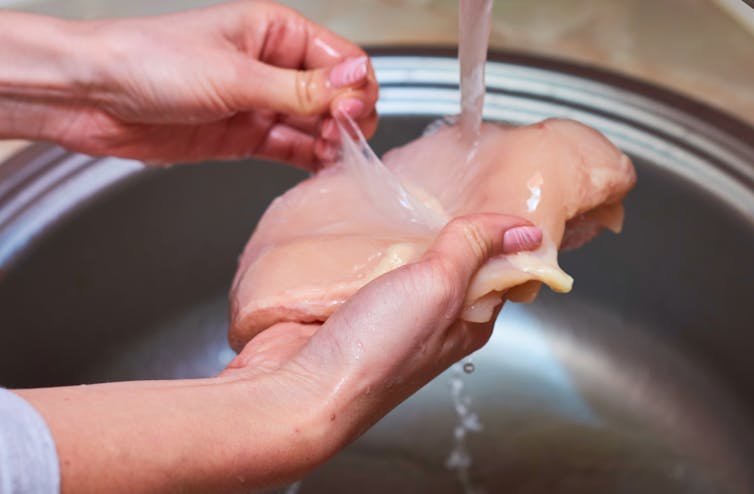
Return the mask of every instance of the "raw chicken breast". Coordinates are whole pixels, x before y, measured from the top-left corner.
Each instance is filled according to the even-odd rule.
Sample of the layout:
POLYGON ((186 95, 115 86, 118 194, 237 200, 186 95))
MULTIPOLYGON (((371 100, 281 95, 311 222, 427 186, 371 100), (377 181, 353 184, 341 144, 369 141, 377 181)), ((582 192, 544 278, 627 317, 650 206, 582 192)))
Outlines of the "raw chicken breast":
POLYGON ((453 217, 475 212, 495 212, 526 217, 542 229, 546 237, 540 250, 504 256, 489 261, 477 274, 471 284, 462 318, 474 322, 488 321, 504 297, 516 301, 533 300, 541 282, 562 293, 571 290, 572 280, 557 264, 557 248, 581 246, 605 226, 618 233, 622 224, 621 200, 636 181, 631 161, 597 131, 573 121, 553 119, 525 127, 513 127, 485 122, 474 146, 466 143, 458 126, 445 126, 385 155, 383 165, 362 141, 352 140, 344 133, 345 147, 342 161, 297 185, 274 201, 261 220, 243 253, 231 292, 232 346, 238 350, 254 335, 273 324, 285 321, 307 322, 324 321, 359 288, 382 274, 419 258, 443 226, 453 217))

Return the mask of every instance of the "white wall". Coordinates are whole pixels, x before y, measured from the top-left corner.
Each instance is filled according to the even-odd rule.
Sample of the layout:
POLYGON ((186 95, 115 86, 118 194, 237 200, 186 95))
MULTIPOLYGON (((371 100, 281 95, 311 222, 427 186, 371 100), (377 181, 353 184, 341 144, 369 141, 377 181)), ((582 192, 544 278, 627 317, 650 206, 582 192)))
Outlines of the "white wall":
POLYGON ((220 3, 220 0, 126 0, 122 1, 104 0, 0 0, 0 7, 72 18, 90 18, 110 16, 130 16, 163 13, 216 3, 220 3))

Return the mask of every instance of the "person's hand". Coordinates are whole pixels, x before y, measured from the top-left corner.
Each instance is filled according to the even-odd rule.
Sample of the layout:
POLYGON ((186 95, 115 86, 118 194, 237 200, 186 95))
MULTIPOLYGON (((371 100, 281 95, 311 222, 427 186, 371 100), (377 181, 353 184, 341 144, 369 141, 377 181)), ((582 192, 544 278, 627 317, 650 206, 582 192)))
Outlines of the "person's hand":
POLYGON ((452 220, 444 229, 420 261, 392 271, 372 281, 353 296, 323 324, 279 323, 255 336, 224 372, 224 376, 274 376, 279 391, 271 393, 270 400, 280 400, 276 407, 283 409, 304 406, 312 418, 318 416, 322 423, 333 422, 323 444, 328 454, 334 453, 367 429, 393 408, 455 362, 481 347, 490 338, 495 318, 487 323, 470 323, 459 319, 470 281, 481 266, 493 256, 538 248, 542 240, 542 231, 519 218, 494 214, 476 214, 452 220))
MULTIPOLYGON (((35 76, 15 96, 15 122, 33 128, 32 137, 53 140, 73 150, 96 155, 113 155, 160 163, 185 162, 215 158, 266 157, 314 169, 335 158, 334 141, 340 138, 331 116, 342 110, 357 121, 365 135, 372 135, 378 122, 374 107, 379 89, 366 54, 357 46, 316 25, 293 10, 271 2, 247 0, 181 13, 149 18, 67 22, 20 14, 2 14, 9 29, 22 23, 35 37, 16 49, 6 46, 6 55, 28 67, 14 75, 13 68, 0 68, 0 108, 6 78, 14 88, 24 84, 23 73, 35 76), (34 59, 49 50, 38 37, 55 49, 54 56, 37 61, 46 69, 34 68, 34 59), (17 107, 24 94, 30 105, 17 107)), ((0 65, 5 65, 4 49, 0 47, 0 65)))
POLYGON ((445 228, 421 260, 378 277, 358 292, 323 325, 279 324, 257 335, 219 377, 199 380, 133 382, 19 391, 44 417, 54 436, 61 466, 63 493, 246 492, 282 484, 300 478, 348 444, 386 413, 458 359, 483 345, 492 332, 492 324, 472 324, 457 321, 470 280, 481 265, 496 254, 535 249, 541 241, 541 231, 520 219, 494 214, 480 214, 454 220, 445 228))

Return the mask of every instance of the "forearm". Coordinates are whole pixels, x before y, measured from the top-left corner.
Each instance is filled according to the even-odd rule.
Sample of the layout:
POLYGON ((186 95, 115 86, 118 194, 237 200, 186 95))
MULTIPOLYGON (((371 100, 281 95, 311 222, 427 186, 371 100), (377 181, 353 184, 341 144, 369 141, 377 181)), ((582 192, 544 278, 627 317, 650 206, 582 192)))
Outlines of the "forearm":
POLYGON ((0 138, 15 138, 55 140, 61 128, 55 118, 68 107, 78 104, 97 89, 94 81, 98 80, 96 59, 91 46, 97 44, 85 34, 91 24, 61 20, 49 17, 14 12, 0 11, 0 138))
POLYGON ((202 380, 122 383, 17 391, 44 416, 55 439, 60 461, 63 492, 129 492, 246 492, 292 479, 324 460, 334 446, 327 448, 324 427, 330 420, 319 420, 320 414, 304 407, 294 410, 279 408, 276 396, 284 392, 265 379, 246 382, 229 378, 202 380))

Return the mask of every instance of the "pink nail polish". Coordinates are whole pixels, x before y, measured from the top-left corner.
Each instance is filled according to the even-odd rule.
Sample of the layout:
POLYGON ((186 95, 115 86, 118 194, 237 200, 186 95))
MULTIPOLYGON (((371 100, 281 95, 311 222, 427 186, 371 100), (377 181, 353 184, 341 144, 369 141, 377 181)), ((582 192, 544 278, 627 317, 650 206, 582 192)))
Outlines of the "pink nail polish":
POLYGON ((367 57, 363 57, 349 58, 334 67, 330 74, 330 81, 334 88, 341 88, 353 85, 364 80, 367 74, 367 57))
POLYGON ((540 246, 543 236, 542 232, 537 226, 521 226, 507 230, 503 235, 503 253, 508 254, 524 251, 528 251, 533 250, 540 246))
POLYGON ((362 116, 365 106, 361 100, 350 98, 339 101, 337 107, 336 116, 342 113, 346 114, 353 119, 357 119, 362 116))
POLYGON ((340 133, 334 120, 332 119, 328 119, 323 123, 321 131, 322 138, 331 141, 335 141, 339 140, 340 133))
POLYGON ((338 148, 334 145, 328 142, 324 141, 318 140, 315 146, 316 153, 320 160, 324 163, 330 163, 336 161, 338 158, 338 148))
POLYGON ((329 146, 324 149, 323 156, 322 156, 324 161, 327 162, 333 162, 337 160, 338 156, 338 149, 333 146, 329 146))

